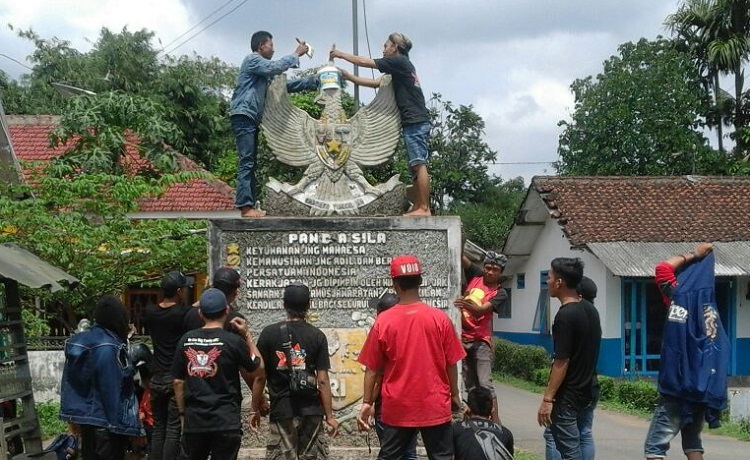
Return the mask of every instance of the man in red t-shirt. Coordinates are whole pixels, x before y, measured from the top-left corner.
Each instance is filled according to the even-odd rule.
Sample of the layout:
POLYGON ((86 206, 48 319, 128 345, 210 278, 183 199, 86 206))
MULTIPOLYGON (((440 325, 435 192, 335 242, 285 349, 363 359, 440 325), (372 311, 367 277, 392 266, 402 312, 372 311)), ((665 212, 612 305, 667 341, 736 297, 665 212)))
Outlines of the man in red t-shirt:
POLYGON ((381 420, 384 428, 378 460, 400 460, 416 431, 420 432, 430 460, 450 460, 453 456, 451 421, 451 406, 458 407, 460 403, 457 363, 466 355, 452 324, 445 312, 421 302, 419 291, 422 281, 421 263, 415 256, 403 255, 393 259, 390 268, 394 289, 400 300, 398 304, 378 315, 359 355, 359 362, 366 366, 364 381, 363 401, 358 420, 361 429, 369 429, 373 412, 374 388, 378 375, 382 373, 382 405, 381 420))
POLYGON ((469 258, 464 255, 461 260, 468 283, 463 297, 455 300, 454 305, 461 309, 462 321, 462 341, 467 355, 463 362, 463 371, 464 385, 467 392, 478 386, 488 389, 491 393, 493 398, 492 421, 499 424, 498 405, 491 374, 492 370, 492 322, 493 312, 499 311, 502 306, 507 300, 507 294, 501 285, 500 280, 507 261, 507 256, 490 251, 485 254, 483 268, 471 262, 469 258))

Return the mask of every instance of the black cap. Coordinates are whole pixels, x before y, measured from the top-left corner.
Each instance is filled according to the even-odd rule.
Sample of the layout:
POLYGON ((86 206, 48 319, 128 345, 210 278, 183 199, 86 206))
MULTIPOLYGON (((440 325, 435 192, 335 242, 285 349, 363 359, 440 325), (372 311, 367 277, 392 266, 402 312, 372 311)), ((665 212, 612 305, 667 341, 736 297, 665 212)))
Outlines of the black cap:
POLYGON ((583 276, 576 289, 577 293, 586 300, 593 303, 594 299, 596 298, 597 292, 597 287, 595 283, 589 277, 583 276))
POLYGON ((300 282, 294 282, 285 287, 283 297, 284 307, 296 310, 305 310, 309 307, 310 301, 310 291, 307 286, 300 282))
POLYGON ((180 288, 191 286, 194 284, 194 278, 186 276, 178 271, 171 271, 164 275, 161 281, 161 288, 165 291, 175 291, 180 288))
POLYGON ((236 287, 240 287, 240 275, 234 268, 225 266, 218 269, 214 274, 212 281, 212 285, 215 287, 218 285, 223 285, 236 287))
POLYGON ((368 303, 370 308, 375 309, 379 313, 384 311, 399 303, 400 299, 395 293, 386 292, 379 297, 369 299, 368 303))

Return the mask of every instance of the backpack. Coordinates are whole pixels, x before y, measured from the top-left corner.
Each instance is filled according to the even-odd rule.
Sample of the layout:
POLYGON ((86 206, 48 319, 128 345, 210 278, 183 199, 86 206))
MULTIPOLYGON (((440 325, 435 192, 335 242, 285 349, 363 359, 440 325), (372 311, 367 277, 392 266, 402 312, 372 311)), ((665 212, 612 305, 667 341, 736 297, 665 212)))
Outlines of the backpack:
POLYGON ((36 454, 32 454, 28 457, 40 457, 45 454, 50 453, 55 453, 57 460, 71 460, 78 459, 79 447, 78 439, 74 435, 67 433, 58 435, 42 452, 36 454))
POLYGON ((474 421, 470 419, 464 421, 474 433, 477 442, 483 451, 487 460, 513 460, 513 455, 511 455, 502 443, 496 431, 488 427, 481 426, 474 421))

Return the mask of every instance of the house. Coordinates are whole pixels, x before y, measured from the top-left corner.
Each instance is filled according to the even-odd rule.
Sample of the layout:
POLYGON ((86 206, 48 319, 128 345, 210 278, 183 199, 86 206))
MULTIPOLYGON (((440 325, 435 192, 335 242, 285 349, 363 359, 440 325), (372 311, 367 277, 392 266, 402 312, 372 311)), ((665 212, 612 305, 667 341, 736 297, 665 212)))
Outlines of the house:
MULTIPOLYGON (((200 178, 172 185, 160 196, 145 198, 139 201, 137 211, 127 214, 134 219, 168 219, 172 218, 205 219, 238 218, 239 213, 234 206, 234 189, 222 181, 214 178, 200 178)), ((28 116, 4 115, 0 105, 0 166, 5 172, 0 175, 0 179, 16 182, 22 181, 34 185, 34 172, 28 163, 43 163, 48 162, 64 153, 65 147, 50 148, 48 137, 51 131, 58 127, 60 116, 32 115, 28 116)), ((124 295, 124 301, 131 311, 131 318, 140 318, 140 311, 146 303, 160 300, 161 291, 157 288, 132 286, 124 295)), ((205 171, 193 161, 182 155, 177 154, 178 168, 182 171, 205 171)), ((140 167, 144 162, 134 147, 127 147, 124 161, 140 167)), ((205 275, 198 274, 195 286, 202 286, 205 281, 205 275)), ((136 319, 136 327, 141 330, 141 326, 136 319)))
POLYGON ((495 335, 523 344, 536 344, 551 349, 551 323, 560 306, 555 299, 551 301, 545 284, 550 262, 554 257, 580 257, 585 265, 584 271, 598 286, 596 305, 600 313, 603 333, 598 369, 601 373, 612 376, 656 375, 659 368, 661 336, 666 312, 653 279, 654 268, 657 263, 674 255, 691 251, 698 242, 714 242, 716 258, 716 301, 722 321, 732 344, 730 375, 750 375, 750 244, 750 219, 744 210, 750 198, 750 177, 534 177, 502 250, 510 258, 505 273, 510 276, 505 286, 510 290, 511 310, 505 319, 495 319, 495 335))

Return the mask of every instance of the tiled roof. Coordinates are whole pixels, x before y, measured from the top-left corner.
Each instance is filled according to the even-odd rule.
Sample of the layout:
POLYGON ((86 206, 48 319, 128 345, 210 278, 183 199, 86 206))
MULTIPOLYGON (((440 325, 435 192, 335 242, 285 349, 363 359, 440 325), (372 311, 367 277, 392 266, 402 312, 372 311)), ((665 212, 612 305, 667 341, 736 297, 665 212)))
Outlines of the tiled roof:
MULTIPOLYGON (((234 189, 219 179, 194 179, 187 182, 173 185, 160 196, 141 200, 139 204, 139 212, 201 212, 228 211, 234 209, 234 189)), ((50 116, 7 116, 13 150, 20 161, 29 162, 47 162, 61 155, 65 151, 65 147, 50 148, 48 138, 50 131, 56 128, 60 117, 50 116)), ((144 167, 148 163, 138 155, 136 148, 128 147, 125 161, 130 168, 144 167)), ((186 157, 178 154, 178 162, 180 171, 204 171, 201 167, 186 157)), ((26 181, 33 185, 33 171, 28 168, 22 171, 26 181)))
POLYGON ((750 220, 747 209, 750 198, 750 177, 688 176, 660 177, 579 177, 539 176, 532 179, 531 187, 540 194, 552 217, 558 221, 572 245, 579 246, 596 242, 696 242, 700 241, 723 242, 750 240, 750 220))

